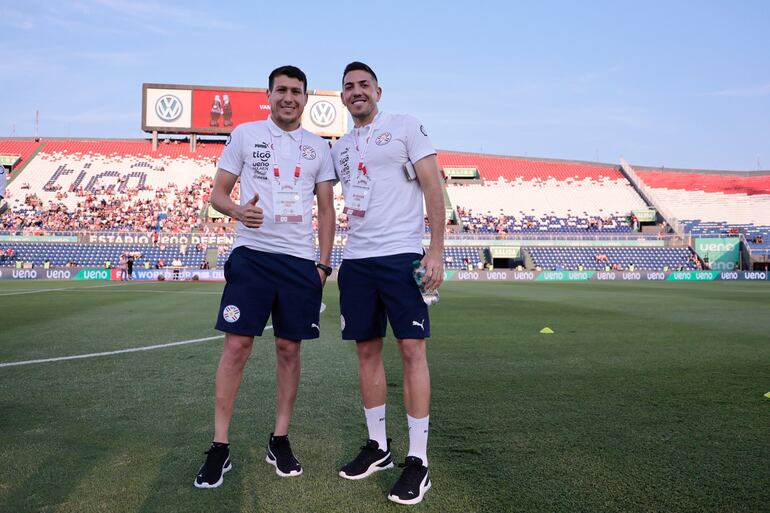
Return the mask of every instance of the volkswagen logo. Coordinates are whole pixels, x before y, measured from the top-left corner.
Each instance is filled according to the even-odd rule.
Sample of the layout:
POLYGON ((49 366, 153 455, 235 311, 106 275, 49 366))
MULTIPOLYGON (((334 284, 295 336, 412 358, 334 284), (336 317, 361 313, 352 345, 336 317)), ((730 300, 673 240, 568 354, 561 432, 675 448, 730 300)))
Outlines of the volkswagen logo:
POLYGON ((155 108, 155 112, 160 119, 167 122, 172 122, 178 119, 182 115, 183 107, 181 100, 176 96, 169 94, 165 94, 156 100, 155 108))
POLYGON ((328 127, 336 120, 336 110, 334 106, 330 101, 322 100, 315 103, 310 110, 310 120, 316 125, 320 127, 328 127))

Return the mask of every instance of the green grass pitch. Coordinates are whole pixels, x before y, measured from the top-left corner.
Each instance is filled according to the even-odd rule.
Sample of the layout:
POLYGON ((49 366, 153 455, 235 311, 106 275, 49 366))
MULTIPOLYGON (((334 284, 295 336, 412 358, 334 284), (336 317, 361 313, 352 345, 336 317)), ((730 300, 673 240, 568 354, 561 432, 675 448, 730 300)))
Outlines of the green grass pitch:
MULTIPOLYGON (((431 310, 433 338, 428 344, 433 386, 430 443, 432 489, 414 511, 451 512, 567 512, 590 511, 649 512, 761 512, 770 510, 770 398, 770 290, 768 283, 450 283, 442 287, 442 302, 431 310), (546 325, 556 333, 548 335, 538 333, 546 325)), ((256 341, 237 403, 231 434, 234 468, 217 490, 197 490, 191 485, 212 435, 214 374, 221 348, 221 340, 101 357, 0 368, 0 511, 6 513, 47 512, 367 512, 404 511, 385 497, 397 474, 397 468, 354 483, 339 478, 336 471, 366 439, 353 343, 340 341, 337 285, 331 282, 325 292, 321 339, 303 343, 303 374, 291 432, 292 444, 306 471, 300 478, 280 479, 264 460, 264 446, 272 425, 274 409, 274 357, 271 333, 256 341)), ((214 336, 213 324, 222 284, 176 283, 0 282, 0 363, 118 350, 214 336)), ((399 356, 389 335, 385 351, 389 391, 388 430, 394 441, 394 457, 402 462, 408 448, 399 356)))

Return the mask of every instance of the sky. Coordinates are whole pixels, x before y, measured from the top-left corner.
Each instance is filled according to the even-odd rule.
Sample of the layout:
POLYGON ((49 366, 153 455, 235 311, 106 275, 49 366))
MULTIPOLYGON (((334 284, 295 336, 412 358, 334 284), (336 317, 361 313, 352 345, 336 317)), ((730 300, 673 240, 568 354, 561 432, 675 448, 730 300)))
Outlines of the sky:
POLYGON ((246 2, 77 0, 41 1, 0 0, 0 137, 35 135, 35 111, 40 112, 40 137, 145 138, 140 128, 142 83, 163 83, 266 88, 269 71, 283 64, 297 65, 307 73, 310 89, 339 90, 343 67, 352 60, 365 61, 377 72, 383 92, 379 110, 412 115, 422 120, 437 149, 615 163, 622 157, 633 164, 677 168, 743 170, 770 169, 770 1, 550 1, 418 1, 360 2, 250 1, 246 2))

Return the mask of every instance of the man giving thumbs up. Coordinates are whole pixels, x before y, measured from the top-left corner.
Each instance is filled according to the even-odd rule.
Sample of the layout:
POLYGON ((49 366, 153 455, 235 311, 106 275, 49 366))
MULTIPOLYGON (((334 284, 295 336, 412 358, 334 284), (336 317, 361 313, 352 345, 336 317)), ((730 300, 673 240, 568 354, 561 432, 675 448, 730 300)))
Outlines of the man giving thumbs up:
POLYGON ((332 187, 335 174, 327 142, 300 127, 301 116, 307 101, 307 78, 301 70, 291 65, 275 69, 269 76, 270 117, 264 121, 243 123, 235 128, 222 153, 211 196, 211 204, 219 211, 237 220, 236 237, 232 252, 224 267, 226 281, 215 327, 225 333, 224 349, 216 372, 214 430, 212 444, 194 482, 197 488, 215 488, 223 484, 223 474, 233 468, 229 444, 229 427, 236 397, 255 336, 261 336, 271 314, 276 348, 277 401, 274 430, 268 438, 266 460, 281 477, 299 476, 303 470, 289 443, 288 431, 300 378, 300 340, 318 338, 320 333, 319 316, 323 286, 328 275, 335 224, 332 187), (316 265, 311 214, 314 193, 317 197, 320 261, 316 265), (240 205, 234 202, 229 195, 240 177, 240 205))

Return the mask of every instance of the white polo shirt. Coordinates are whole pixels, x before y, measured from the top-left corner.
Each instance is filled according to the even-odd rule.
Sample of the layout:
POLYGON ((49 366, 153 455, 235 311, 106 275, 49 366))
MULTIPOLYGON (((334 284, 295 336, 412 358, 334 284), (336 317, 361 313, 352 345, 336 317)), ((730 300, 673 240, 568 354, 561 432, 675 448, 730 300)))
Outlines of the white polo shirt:
POLYGON ((237 221, 236 238, 233 248, 244 246, 261 251, 291 255, 306 259, 315 260, 312 223, 312 209, 315 184, 335 179, 328 141, 300 127, 292 132, 284 132, 269 118, 265 121, 242 123, 234 129, 221 155, 219 168, 240 177, 240 205, 244 204, 252 199, 255 193, 259 194, 257 205, 263 209, 264 221, 260 228, 248 228, 237 221), (302 207, 303 219, 301 223, 275 223, 272 183, 275 179, 273 168, 277 158, 282 183, 293 180, 295 168, 301 153, 301 173, 298 181, 302 196, 302 207))
POLYGON ((356 148, 356 136, 361 153, 365 151, 364 160, 368 176, 373 183, 369 203, 364 217, 349 215, 349 232, 342 259, 355 259, 406 253, 421 253, 424 228, 423 194, 418 181, 407 181, 403 168, 408 159, 413 163, 436 152, 424 128, 418 120, 412 116, 379 112, 372 125, 353 129, 342 137, 333 147, 332 153, 336 174, 342 185, 343 195, 349 197, 351 186, 351 179, 358 170, 360 155, 356 148), (374 131, 368 145, 364 151, 365 142, 372 126, 374 131))

